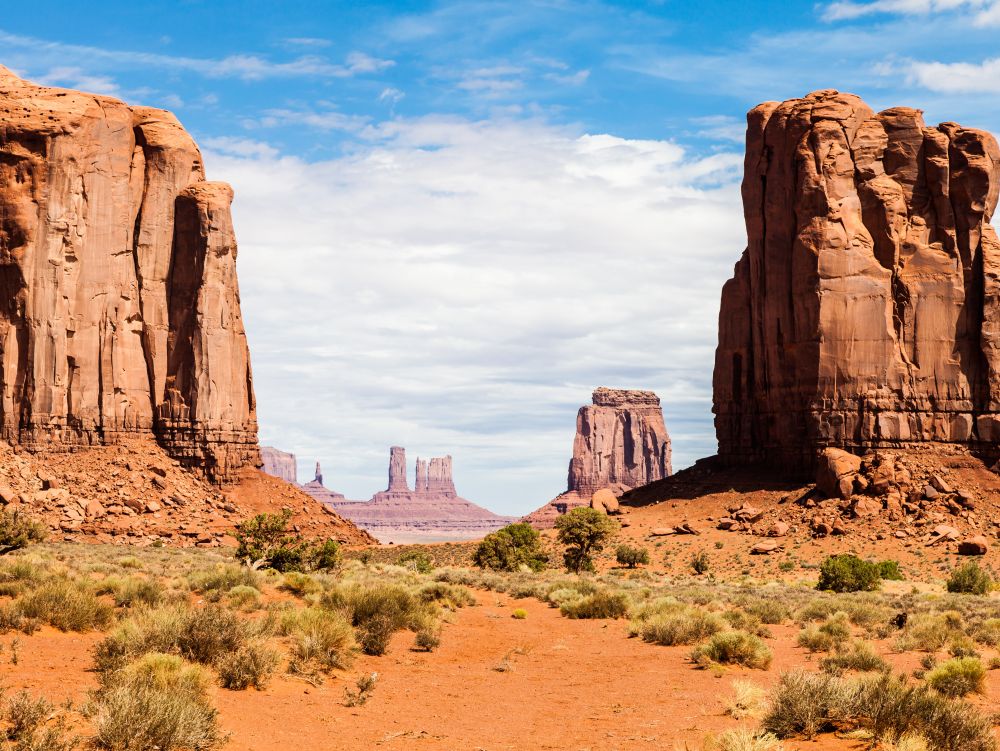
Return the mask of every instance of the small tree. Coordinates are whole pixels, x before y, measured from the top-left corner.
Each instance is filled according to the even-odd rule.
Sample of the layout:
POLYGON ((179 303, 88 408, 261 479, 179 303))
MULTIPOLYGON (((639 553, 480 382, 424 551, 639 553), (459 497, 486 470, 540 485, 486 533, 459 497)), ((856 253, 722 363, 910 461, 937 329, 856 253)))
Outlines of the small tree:
POLYGON ((43 524, 22 514, 18 511, 9 512, 5 510, 0 510, 0 555, 15 550, 26 547, 31 544, 44 541, 47 531, 43 524))
POLYGON ((947 591, 954 593, 985 594, 991 589, 992 583, 990 576, 974 560, 952 570, 946 585, 947 591))
POLYGON ((876 590, 880 587, 881 578, 878 564, 863 560, 851 554, 842 554, 828 557, 821 563, 820 576, 817 589, 841 593, 845 592, 868 591, 876 590))
POLYGON ((693 571, 698 575, 703 575, 709 571, 711 564, 710 559, 706 551, 702 550, 692 555, 690 562, 693 571))
POLYGON ((474 563, 479 567, 502 571, 517 571, 522 565, 536 571, 544 568, 548 560, 541 547, 541 539, 538 531, 525 522, 511 524, 487 535, 475 550, 474 563))
POLYGON ((619 529, 616 521, 595 509, 587 507, 578 507, 557 518, 555 525, 557 530, 557 540, 567 546, 564 556, 564 561, 568 570, 578 573, 582 570, 593 570, 592 554, 601 551, 605 544, 619 529))
POLYGON ((630 568, 634 568, 639 565, 648 565, 650 561, 648 551, 643 548, 622 544, 617 547, 616 552, 616 560, 619 564, 630 568))
POLYGON ((238 526, 234 535, 238 544, 236 556, 251 563, 260 563, 279 572, 335 568, 340 562, 340 546, 336 541, 329 539, 321 542, 305 540, 299 533, 289 529, 292 513, 289 509, 283 509, 280 514, 262 513, 243 522, 238 526))
POLYGON ((412 568, 419 573, 424 574, 430 573, 434 567, 433 559, 426 552, 416 549, 412 549, 402 553, 397 559, 397 565, 412 568))

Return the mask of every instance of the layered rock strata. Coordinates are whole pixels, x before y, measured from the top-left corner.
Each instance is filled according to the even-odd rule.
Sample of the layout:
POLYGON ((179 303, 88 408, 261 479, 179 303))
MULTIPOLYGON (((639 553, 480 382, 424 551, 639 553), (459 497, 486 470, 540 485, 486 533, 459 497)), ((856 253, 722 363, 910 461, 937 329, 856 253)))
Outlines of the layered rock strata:
POLYGON ((990 222, 1000 191, 1000 149, 991 134, 950 123, 927 127, 918 110, 898 106, 876 114, 856 96, 827 90, 785 102, 761 104, 749 112, 743 192, 748 245, 723 291, 714 378, 714 406, 720 456, 733 463, 766 460, 790 468, 811 466, 820 448, 838 447, 854 451, 934 442, 960 444, 995 451, 1000 434, 1000 244, 990 222))
MULTIPOLYGON (((609 491, 615 498, 628 491, 672 475, 671 444, 665 425, 659 398, 651 391, 615 389, 599 387, 592 393, 592 404, 581 407, 578 411, 572 458, 569 465, 567 491, 525 518, 529 523, 542 528, 551 527, 558 516, 575 507, 593 504, 594 495, 600 491, 609 491)), ((606 500, 601 500, 598 507, 607 508, 606 500)))
POLYGON ((320 481, 302 486, 305 491, 383 542, 426 542, 444 540, 476 539, 512 522, 515 518, 497 515, 457 495, 452 475, 452 460, 450 456, 433 458, 428 461, 417 459, 415 469, 415 487, 411 491, 406 478, 405 448, 391 447, 388 488, 375 494, 369 501, 351 501, 326 489, 320 481))
MULTIPOLYGON (((297 483, 297 467, 295 455, 269 446, 260 446, 262 465, 261 469, 267 474, 293 484, 297 483)), ((317 473, 319 473, 319 466, 317 462, 317 473)))
POLYGON ((232 192, 227 184, 206 182, 200 150, 171 113, 151 108, 131 107, 116 99, 30 84, 0 66, 0 435, 33 451, 115 443, 122 438, 154 435, 172 456, 217 482, 234 481, 241 466, 259 464, 255 407, 248 350, 241 316, 235 266, 237 250, 230 213, 232 192))

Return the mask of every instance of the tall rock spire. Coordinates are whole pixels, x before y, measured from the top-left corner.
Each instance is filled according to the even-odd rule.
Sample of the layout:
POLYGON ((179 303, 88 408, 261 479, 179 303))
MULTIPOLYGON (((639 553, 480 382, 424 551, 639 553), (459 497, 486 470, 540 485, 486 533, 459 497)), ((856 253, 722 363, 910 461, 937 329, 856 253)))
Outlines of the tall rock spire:
POLYGON ((405 448, 393 445, 390 449, 389 476, 388 491, 407 492, 409 491, 406 462, 405 448))

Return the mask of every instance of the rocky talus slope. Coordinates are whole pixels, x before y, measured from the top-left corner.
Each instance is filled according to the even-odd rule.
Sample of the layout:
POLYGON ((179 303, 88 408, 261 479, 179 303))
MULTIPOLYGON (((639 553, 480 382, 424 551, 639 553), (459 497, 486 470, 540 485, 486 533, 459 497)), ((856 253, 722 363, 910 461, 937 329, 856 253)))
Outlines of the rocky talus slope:
POLYGON ((244 466, 235 481, 221 488, 185 467, 151 439, 122 437, 116 444, 61 454, 57 463, 47 454, 34 454, 0 441, 0 509, 24 513, 47 523, 54 539, 134 545, 161 544, 210 547, 235 544, 230 533, 238 523, 260 512, 293 511, 293 523, 304 535, 333 538, 348 544, 372 544, 374 539, 291 484, 244 466))
POLYGON ((613 503, 616 497, 627 491, 672 475, 671 444, 665 425, 659 398, 651 391, 615 389, 600 387, 593 392, 592 404, 582 406, 578 411, 572 458, 569 465, 567 491, 526 517, 526 521, 539 528, 551 528, 559 515, 575 507, 594 504, 595 493, 600 492, 613 503))
POLYGON ((789 470, 810 470, 819 449, 830 446, 856 450, 905 447, 930 442, 964 445, 996 456, 1000 434, 1000 244, 990 221, 1000 193, 1000 150, 992 134, 948 122, 929 128, 919 110, 898 106, 877 114, 856 96, 826 89, 796 100, 763 103, 749 112, 743 195, 748 245, 722 295, 719 338, 714 377, 714 404, 720 456, 734 463, 767 460, 789 470))
POLYGON ((131 437, 154 437, 175 458, 217 483, 235 482, 242 467, 259 464, 254 394, 236 275, 237 248, 230 213, 232 190, 225 183, 207 182, 199 148, 170 112, 144 107, 133 107, 109 97, 34 85, 0 67, 0 360, 0 437, 35 451, 110 444, 131 437))

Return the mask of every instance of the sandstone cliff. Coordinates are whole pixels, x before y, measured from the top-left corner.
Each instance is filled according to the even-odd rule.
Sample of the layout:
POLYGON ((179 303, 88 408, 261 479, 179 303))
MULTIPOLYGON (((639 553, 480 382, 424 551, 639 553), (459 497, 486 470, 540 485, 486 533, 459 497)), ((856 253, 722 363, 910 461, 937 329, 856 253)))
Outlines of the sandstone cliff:
POLYGON ((762 104, 749 112, 743 196, 748 245, 723 291, 714 379, 714 407, 720 455, 731 462, 766 460, 803 468, 811 464, 818 448, 832 446, 854 449, 897 447, 923 442, 946 442, 993 449, 1000 437, 1000 244, 989 221, 998 201, 1000 150, 991 134, 949 123, 927 128, 918 110, 898 106, 877 114, 855 95, 820 90, 800 99, 762 104))
POLYGON ((123 438, 153 435, 173 457, 220 483, 234 481, 241 466, 259 464, 254 396, 235 268, 237 250, 230 214, 232 192, 227 184, 206 182, 200 151, 172 114, 165 111, 127 105, 115 99, 29 84, 0 66, 0 402, 0 435, 33 451, 115 443, 123 438))
POLYGON ((364 530, 383 542, 428 542, 446 540, 477 539, 512 522, 515 518, 497 515, 457 495, 452 475, 452 458, 448 456, 416 461, 414 490, 410 489, 406 476, 407 464, 404 447, 391 447, 388 488, 377 493, 368 501, 352 501, 323 487, 321 475, 313 482, 303 486, 303 490, 364 530))
POLYGON ((658 396, 650 391, 599 388, 592 393, 592 404, 581 407, 578 413, 572 458, 569 465, 567 491, 524 519, 537 527, 551 527, 558 516, 575 507, 591 504, 592 496, 599 490, 610 490, 615 496, 672 475, 671 446, 658 396))
MULTIPOLYGON (((293 484, 297 484, 297 469, 296 458, 294 454, 282 451, 272 447, 260 446, 262 470, 267 474, 293 484)), ((319 467, 317 463, 317 474, 319 474, 319 467)))

